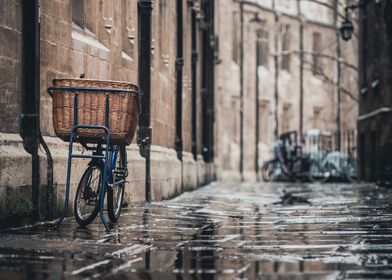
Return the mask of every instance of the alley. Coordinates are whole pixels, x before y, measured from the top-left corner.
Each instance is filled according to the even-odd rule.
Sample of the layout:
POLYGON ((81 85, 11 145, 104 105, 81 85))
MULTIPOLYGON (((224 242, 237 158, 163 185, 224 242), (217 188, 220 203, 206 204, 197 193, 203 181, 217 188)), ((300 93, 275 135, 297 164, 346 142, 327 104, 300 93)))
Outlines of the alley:
POLYGON ((195 191, 185 193, 173 200, 135 205, 122 214, 119 225, 108 233, 104 232, 104 227, 96 222, 87 229, 78 229, 73 217, 66 219, 59 231, 53 230, 51 224, 45 223, 32 227, 3 230, 0 237, 0 274, 3 279, 111 278, 115 276, 121 279, 256 279, 262 277, 273 279, 290 278, 325 279, 392 278, 392 248, 390 244, 392 221, 391 204, 392 190, 366 184, 353 185, 345 184, 333 184, 317 185, 311 184, 213 183, 195 191))

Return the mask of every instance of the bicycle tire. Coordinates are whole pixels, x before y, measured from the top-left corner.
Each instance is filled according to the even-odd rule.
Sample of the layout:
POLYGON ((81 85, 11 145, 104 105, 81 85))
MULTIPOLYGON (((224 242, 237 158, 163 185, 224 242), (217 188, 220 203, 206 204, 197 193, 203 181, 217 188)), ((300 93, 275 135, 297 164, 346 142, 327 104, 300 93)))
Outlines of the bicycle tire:
POLYGON ((74 206, 74 214, 75 218, 79 225, 84 226, 91 224, 97 215, 99 211, 100 206, 99 199, 100 195, 101 185, 103 179, 102 166, 97 162, 92 162, 85 171, 82 176, 79 182, 77 190, 75 195, 74 206), (89 210, 81 210, 81 204, 83 202, 90 205, 89 210))
POLYGON ((343 172, 345 177, 349 183, 356 183, 358 182, 358 178, 357 177, 355 165, 351 164, 353 163, 349 163, 343 168, 343 172))
POLYGON ((289 179, 293 182, 295 183, 299 183, 302 182, 303 178, 302 164, 302 160, 300 158, 296 158, 293 163, 292 166, 292 171, 291 175, 289 179))
MULTIPOLYGON (((107 210, 108 216, 111 222, 117 222, 121 213, 121 208, 122 210, 125 188, 125 183, 121 184, 107 188, 107 210)), ((115 179, 112 181, 125 180, 127 171, 127 166, 126 150, 125 146, 120 146, 119 151, 115 165, 114 174, 115 179)))
POLYGON ((309 171, 308 174, 308 178, 311 182, 316 183, 325 183, 330 177, 330 172, 324 167, 323 169, 320 165, 318 161, 314 160, 313 159, 310 163, 309 171), (321 177, 320 175, 321 173, 321 177))
POLYGON ((271 177, 273 172, 273 163, 269 162, 263 165, 261 170, 262 176, 264 182, 269 182, 271 181, 271 177))

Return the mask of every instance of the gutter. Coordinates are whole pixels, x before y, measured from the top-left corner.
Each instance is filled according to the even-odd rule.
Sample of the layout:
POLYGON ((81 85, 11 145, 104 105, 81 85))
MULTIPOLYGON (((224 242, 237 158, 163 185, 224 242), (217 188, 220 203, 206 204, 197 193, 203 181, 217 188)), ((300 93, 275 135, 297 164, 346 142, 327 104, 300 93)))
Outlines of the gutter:
POLYGON ((244 181, 243 169, 244 169, 243 165, 244 149, 243 137, 244 115, 243 117, 244 111, 244 76, 244 3, 242 0, 240 3, 239 1, 240 7, 240 157, 239 168, 241 179, 241 181, 244 181))
POLYGON ((152 0, 138 0, 139 44, 138 76, 140 90, 143 95, 140 101, 141 109, 139 120, 139 127, 137 139, 141 156, 145 158, 145 198, 147 202, 151 202, 151 143, 152 139, 151 116, 151 48, 152 26, 152 20, 151 18, 153 6, 152 0))
POLYGON ((176 4, 177 20, 176 32, 177 50, 177 56, 175 65, 176 67, 176 137, 175 144, 177 153, 177 157, 181 162, 181 185, 182 193, 184 188, 183 183, 183 150, 182 127, 182 99, 183 69, 184 62, 183 53, 183 0, 177 0, 176 4))
POLYGON ((22 3, 22 24, 23 30, 22 35, 23 47, 22 51, 23 55, 22 62, 23 60, 23 111, 21 117, 21 136, 23 139, 23 144, 26 151, 32 155, 32 216, 33 220, 39 220, 40 216, 40 200, 39 198, 40 174, 38 148, 41 143, 47 156, 47 210, 48 208, 47 218, 53 218, 53 160, 49 149, 42 136, 40 128, 40 4, 39 0, 24 0, 22 3))
POLYGON ((256 177, 258 182, 260 181, 259 170, 259 133, 260 135, 259 128, 259 118, 260 120, 259 104, 260 95, 259 88, 259 84, 258 69, 260 58, 259 48, 260 40, 259 36, 256 31, 255 58, 256 56, 255 71, 255 107, 255 125, 256 123, 255 130, 255 169, 256 177))
POLYGON ((195 8, 193 2, 189 2, 191 7, 191 46, 192 50, 191 61, 191 65, 192 99, 192 153, 195 161, 197 161, 197 63, 198 59, 197 42, 196 17, 197 17, 195 8))

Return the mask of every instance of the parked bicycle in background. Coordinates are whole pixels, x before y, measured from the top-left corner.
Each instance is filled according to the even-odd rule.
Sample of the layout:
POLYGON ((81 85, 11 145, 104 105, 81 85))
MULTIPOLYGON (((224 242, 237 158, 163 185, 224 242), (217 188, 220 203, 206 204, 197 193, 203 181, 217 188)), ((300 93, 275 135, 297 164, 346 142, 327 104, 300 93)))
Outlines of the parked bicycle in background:
POLYGON ((280 157, 284 159, 284 163, 283 167, 280 159, 275 155, 273 159, 264 162, 261 170, 263 180, 267 182, 272 181, 291 180, 289 181, 309 181, 317 183, 323 183, 331 179, 342 181, 356 182, 357 178, 356 173, 356 160, 354 156, 356 147, 355 142, 356 138, 355 133, 351 131, 343 134, 342 138, 345 145, 341 152, 333 149, 334 139, 334 134, 326 132, 322 133, 317 129, 312 129, 307 132, 306 136, 299 141, 296 131, 284 133, 279 138, 283 143, 283 149, 280 149, 285 155, 280 157))

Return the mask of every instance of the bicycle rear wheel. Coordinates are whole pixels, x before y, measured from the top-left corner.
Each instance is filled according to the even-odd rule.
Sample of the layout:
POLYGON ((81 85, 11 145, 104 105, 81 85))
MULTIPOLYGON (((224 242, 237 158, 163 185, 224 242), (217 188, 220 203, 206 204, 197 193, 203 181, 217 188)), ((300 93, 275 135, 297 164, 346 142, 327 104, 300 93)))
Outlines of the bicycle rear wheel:
POLYGON ((300 158, 295 158, 295 159, 292 164, 290 180, 296 183, 298 183, 302 182, 303 176, 303 168, 302 159, 300 158))
POLYGON ((127 165, 126 150, 125 146, 120 146, 115 166, 113 173, 113 186, 107 188, 107 208, 108 216, 111 222, 117 222, 120 215, 123 204, 124 195, 125 187, 125 180, 127 176, 127 165), (123 181, 123 183, 115 184, 115 182, 120 182, 118 181, 123 181))
POLYGON ((316 183, 324 183, 329 179, 331 174, 330 174, 329 170, 327 170, 326 166, 321 167, 319 161, 313 160, 310 163, 308 178, 311 182, 316 183))
POLYGON ((348 182, 352 183, 356 183, 358 180, 356 172, 356 165, 350 162, 347 162, 345 166, 343 168, 343 172, 348 182))
POLYGON ((86 226, 93 222, 99 211, 99 200, 101 185, 103 178, 102 170, 101 165, 97 162, 92 162, 85 171, 81 178, 76 192, 74 204, 74 214, 75 218, 79 225, 86 226))

